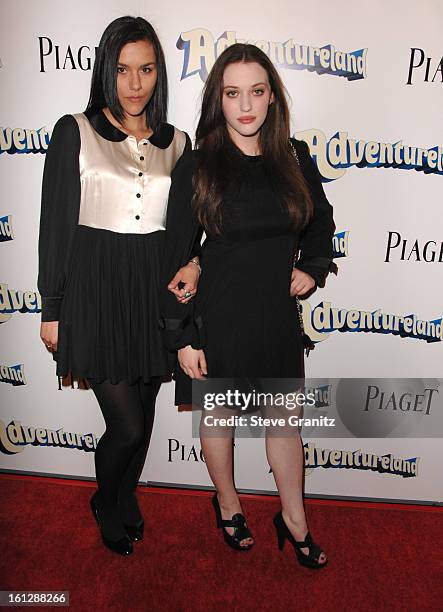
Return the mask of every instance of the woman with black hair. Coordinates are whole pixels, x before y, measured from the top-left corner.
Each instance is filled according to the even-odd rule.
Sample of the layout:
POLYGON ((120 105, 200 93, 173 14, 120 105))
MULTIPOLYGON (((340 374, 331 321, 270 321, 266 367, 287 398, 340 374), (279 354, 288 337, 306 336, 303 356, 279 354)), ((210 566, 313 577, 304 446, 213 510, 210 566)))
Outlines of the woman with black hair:
MULTIPOLYGON (((332 239, 335 227, 331 207, 325 196, 318 171, 304 142, 289 138, 290 122, 284 87, 276 70, 267 56, 256 45, 234 44, 226 49, 216 61, 206 81, 196 137, 197 151, 175 172, 169 197, 163 281, 165 286, 162 309, 166 338, 170 351, 178 350, 179 367, 176 373, 176 403, 192 403, 191 382, 205 377, 243 380, 252 385, 269 384, 262 379, 289 379, 289 390, 296 379, 304 379, 304 339, 295 297, 310 294, 318 286, 323 287, 329 271, 335 269, 332 259, 332 239), (177 277, 167 284, 180 265, 186 262, 196 238, 204 229, 207 235, 201 253, 202 272, 196 297, 186 307, 177 301, 184 296, 177 277), (294 268, 294 258, 301 254, 294 268)), ((308 530, 303 502, 303 450, 298 429, 283 427, 281 431, 267 431, 266 452, 280 495, 283 510, 274 517, 280 548, 288 538, 302 565, 316 569, 326 566, 326 555, 313 540, 308 530)), ((204 424, 204 410, 199 433, 206 464, 217 492, 212 499, 217 521, 227 543, 236 550, 249 550, 254 542, 242 512, 233 477, 233 428, 222 424, 217 428, 204 424)), ((216 416, 226 417, 231 409, 223 407, 216 416)), ((280 380, 276 385, 287 392, 287 382, 280 380)))
MULTIPOLYGON (((122 17, 112 22, 103 33, 94 65, 89 102, 85 113, 63 116, 55 126, 46 156, 43 180, 39 246, 39 268, 38 287, 42 297, 41 338, 57 362, 57 376, 87 379, 99 403, 107 427, 96 448, 95 461, 98 490, 91 499, 91 509, 100 527, 104 545, 125 556, 133 551, 132 542, 142 539, 144 522, 134 493, 145 461, 153 425, 155 402, 162 376, 169 374, 168 362, 159 327, 159 275, 164 237, 166 210, 172 171, 190 148, 189 136, 166 122, 168 93, 165 59, 160 42, 152 26, 142 18, 122 17)), ((178 272, 188 297, 194 292, 199 273, 198 258, 178 272)))

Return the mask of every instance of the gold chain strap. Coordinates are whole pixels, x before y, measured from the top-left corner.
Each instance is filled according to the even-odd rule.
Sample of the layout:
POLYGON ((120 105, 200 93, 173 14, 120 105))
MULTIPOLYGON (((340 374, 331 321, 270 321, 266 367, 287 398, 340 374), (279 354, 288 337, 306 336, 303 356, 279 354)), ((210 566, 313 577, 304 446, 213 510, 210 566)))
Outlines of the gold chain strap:
POLYGON ((300 163, 298 155, 296 148, 291 139, 289 139, 289 142, 294 156, 298 165, 300 165, 300 163))
MULTIPOLYGON (((301 332, 303 339, 306 335, 303 321, 302 310, 302 306, 299 297, 295 296, 296 305, 298 316, 301 332)), ((299 167, 300 163, 296 148, 291 139, 289 141, 293 155, 299 167)), ((295 263, 297 262, 298 258, 298 251, 294 255, 293 267, 295 267, 295 263)), ((311 349, 311 347, 306 346, 305 348, 307 357, 311 349)))

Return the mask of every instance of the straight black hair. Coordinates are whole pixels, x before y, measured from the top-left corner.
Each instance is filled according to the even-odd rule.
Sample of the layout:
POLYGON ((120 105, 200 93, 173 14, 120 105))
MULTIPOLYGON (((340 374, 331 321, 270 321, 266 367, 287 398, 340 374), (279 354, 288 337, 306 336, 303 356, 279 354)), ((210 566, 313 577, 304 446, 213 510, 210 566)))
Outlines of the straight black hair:
POLYGON ((160 124, 167 121, 168 90, 166 64, 162 46, 154 29, 148 21, 140 17, 123 16, 112 21, 107 27, 102 35, 96 55, 91 82, 90 95, 86 111, 97 110, 108 107, 112 115, 120 122, 124 119, 124 112, 117 95, 117 67, 121 49, 126 43, 146 40, 152 44, 155 54, 157 66, 157 82, 152 97, 146 107, 146 123, 152 130, 156 131, 160 124))

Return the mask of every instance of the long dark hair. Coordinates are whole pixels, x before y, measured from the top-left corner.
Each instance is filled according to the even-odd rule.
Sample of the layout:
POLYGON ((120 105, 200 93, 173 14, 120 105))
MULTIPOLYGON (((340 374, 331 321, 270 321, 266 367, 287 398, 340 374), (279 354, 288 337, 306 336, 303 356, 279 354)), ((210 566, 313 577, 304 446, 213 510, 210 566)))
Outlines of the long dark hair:
POLYGON ((196 146, 200 153, 197 157, 197 165, 194 177, 194 190, 193 207, 200 222, 205 229, 217 233, 221 233, 223 188, 229 175, 229 161, 232 157, 232 153, 236 148, 228 132, 222 109, 223 83, 224 71, 228 65, 239 62, 256 62, 266 70, 271 90, 274 95, 274 102, 269 105, 267 116, 259 135, 259 143, 265 166, 265 170, 286 206, 294 227, 303 227, 309 220, 313 207, 309 189, 294 156, 289 143, 290 129, 290 119, 285 88, 277 71, 265 53, 254 45, 236 43, 226 48, 216 61, 209 75, 204 88, 200 118, 196 132, 196 146))
POLYGON ((151 43, 155 52, 157 68, 157 83, 153 94, 146 108, 146 121, 148 126, 155 131, 161 123, 165 122, 167 117, 168 91, 166 65, 162 46, 152 25, 144 19, 140 17, 123 16, 112 21, 105 30, 101 38, 97 52, 92 75, 90 95, 86 111, 97 110, 107 107, 115 118, 121 122, 125 116, 117 95, 117 68, 120 51, 125 44, 142 40, 146 40, 151 43))

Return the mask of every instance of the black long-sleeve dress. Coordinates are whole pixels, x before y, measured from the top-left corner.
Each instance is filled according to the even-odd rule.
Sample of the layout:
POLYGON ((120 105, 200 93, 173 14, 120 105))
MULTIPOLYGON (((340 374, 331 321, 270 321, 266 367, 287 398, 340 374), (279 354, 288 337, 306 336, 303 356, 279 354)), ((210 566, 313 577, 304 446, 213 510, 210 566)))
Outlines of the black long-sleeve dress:
MULTIPOLYGON (((224 193, 222 230, 220 235, 208 235, 203 245, 201 256, 202 272, 196 297, 186 306, 177 303, 173 295, 164 290, 162 297, 162 312, 168 349, 174 350, 190 344, 195 348, 204 348, 209 377, 224 378, 240 377, 257 378, 304 378, 303 342, 295 301, 289 294, 295 251, 301 249, 297 267, 311 275, 318 286, 323 287, 332 262, 332 239, 335 228, 331 206, 325 196, 318 171, 304 142, 294 140, 301 168, 310 188, 314 205, 312 220, 302 233, 294 231, 287 212, 267 175, 262 156, 246 156, 239 151, 224 193)), ((177 167, 173 175, 168 207, 166 244, 163 279, 164 287, 173 270, 186 261, 193 243, 202 232, 191 210, 192 186, 196 152, 177 167)), ((176 403, 191 403, 191 381, 177 366, 176 371, 176 403)))
POLYGON ((99 382, 107 380, 113 383, 125 380, 131 383, 142 378, 146 383, 154 376, 162 376, 169 373, 168 357, 158 323, 161 261, 164 242, 166 211, 172 171, 180 157, 190 149, 189 136, 169 124, 162 124, 151 137, 138 140, 114 127, 101 110, 63 116, 55 126, 46 156, 43 181, 39 244, 39 267, 38 286, 42 299, 42 321, 59 321, 58 350, 53 354, 57 364, 57 375, 64 376, 70 373, 77 378, 92 378, 99 382))

